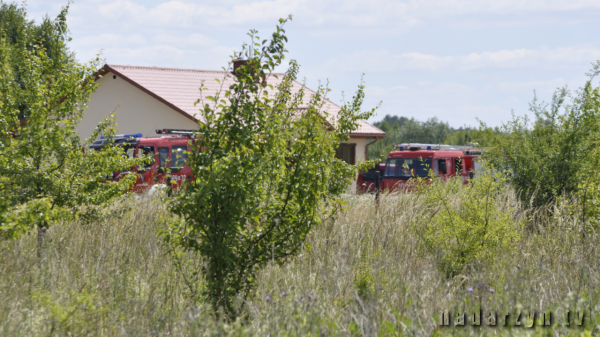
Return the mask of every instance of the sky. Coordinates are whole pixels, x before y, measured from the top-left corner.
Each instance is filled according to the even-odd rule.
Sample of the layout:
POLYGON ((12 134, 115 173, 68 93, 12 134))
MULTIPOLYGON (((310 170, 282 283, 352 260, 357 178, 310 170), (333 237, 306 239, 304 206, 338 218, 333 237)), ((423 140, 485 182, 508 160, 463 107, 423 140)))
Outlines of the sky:
MULTIPOLYGON (((540 100, 549 101, 557 88, 566 86, 573 91, 584 85, 592 63, 600 59, 600 0, 348 0, 340 1, 318 0, 222 0, 218 1, 100 0, 75 0, 69 7, 68 23, 72 38, 70 46, 80 61, 88 61, 100 53, 108 64, 204 69, 219 69, 227 65, 233 52, 241 49, 242 44, 250 42, 247 31, 257 29, 261 38, 270 37, 279 19, 293 14, 293 20, 286 24, 288 59, 294 59, 301 65, 300 76, 311 89, 325 83, 332 90, 328 98, 339 104, 353 96, 362 78, 366 86, 365 110, 382 104, 370 122, 381 120, 386 114, 411 117, 421 120, 436 117, 454 127, 479 125, 480 120, 491 126, 498 126, 512 119, 512 115, 526 115, 535 91, 540 100)), ((30 18, 38 20, 47 15, 54 18, 68 2, 61 0, 28 0, 27 5, 30 18)))

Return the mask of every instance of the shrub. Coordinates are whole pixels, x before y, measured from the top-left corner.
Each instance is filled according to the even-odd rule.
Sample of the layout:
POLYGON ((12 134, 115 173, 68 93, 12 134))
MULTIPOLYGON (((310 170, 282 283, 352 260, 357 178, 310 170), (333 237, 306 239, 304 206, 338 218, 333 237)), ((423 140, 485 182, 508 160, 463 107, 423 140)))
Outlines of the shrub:
MULTIPOLYGON (((229 314, 235 311, 232 304, 237 295, 246 296, 255 283, 256 270, 270 261, 282 263, 297 253, 311 229, 318 225, 328 211, 338 209, 340 204, 339 195, 347 190, 361 165, 353 166, 335 158, 335 147, 348 140, 348 133, 357 127, 359 119, 367 119, 373 112, 360 113, 363 96, 362 85, 352 101, 340 110, 334 120, 324 109, 326 89, 320 89, 304 102, 310 102, 302 108, 304 89, 297 93, 291 91, 298 72, 298 65, 294 60, 276 88, 265 82, 257 83, 256 79, 274 76, 271 72, 280 64, 284 57, 286 38, 282 27, 286 20, 282 20, 270 42, 256 43, 249 62, 236 70, 235 83, 211 96, 202 96, 200 113, 205 119, 198 127, 197 135, 199 140, 194 143, 188 157, 188 163, 195 177, 173 200, 171 211, 178 216, 165 236, 171 247, 199 252, 205 258, 206 296, 215 308, 222 306, 229 314)), ((260 41, 255 32, 251 32, 252 39, 260 41)))
POLYGON ((497 128, 485 127, 484 126, 474 127, 465 126, 458 129, 454 130, 452 134, 448 136, 445 141, 445 144, 460 145, 468 145, 476 142, 479 146, 486 147, 490 145, 490 140, 493 139, 494 135, 497 131, 497 128))
POLYGON ((441 271, 448 277, 456 276, 462 271, 465 265, 475 261, 490 262, 494 257, 496 253, 511 249, 516 245, 521 224, 512 220, 510 209, 502 209, 498 203, 498 197, 503 194, 508 179, 502 174, 489 168, 482 171, 477 178, 471 180, 468 185, 463 185, 462 181, 459 176, 446 181, 432 177, 429 184, 421 183, 420 188, 428 211, 414 224, 421 241, 421 247, 434 256, 441 271))
POLYGON ((563 195, 576 194, 588 204, 586 212, 597 213, 597 205, 599 198, 596 179, 599 174, 598 149, 600 142, 600 92, 598 87, 593 87, 592 80, 600 71, 600 61, 594 67, 584 87, 572 94, 565 88, 557 89, 550 104, 539 102, 536 96, 529 107, 535 118, 513 116, 513 120, 503 125, 491 140, 491 147, 485 155, 496 168, 510 172, 510 181, 521 194, 522 201, 530 203, 538 207, 558 199, 563 195))

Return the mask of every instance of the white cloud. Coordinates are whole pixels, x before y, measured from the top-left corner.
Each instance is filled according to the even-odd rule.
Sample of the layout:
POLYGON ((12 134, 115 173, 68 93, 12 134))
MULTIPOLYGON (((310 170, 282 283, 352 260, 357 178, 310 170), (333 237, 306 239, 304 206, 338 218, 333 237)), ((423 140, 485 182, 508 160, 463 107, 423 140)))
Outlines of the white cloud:
POLYGON ((369 87, 365 90, 370 94, 376 97, 384 97, 390 95, 394 95, 399 93, 402 91, 408 90, 411 88, 407 86, 402 86, 382 87, 378 87, 374 86, 376 87, 369 87))
POLYGON ((102 48, 127 47, 136 47, 145 45, 147 41, 141 34, 119 35, 121 34, 101 34, 97 35, 92 35, 84 36, 73 41, 73 47, 78 48, 83 48, 98 47, 102 48))
POLYGON ((503 69, 538 68, 543 68, 567 66, 573 64, 589 63, 600 59, 600 49, 594 48, 587 48, 565 47, 566 48, 542 49, 525 49, 503 50, 492 52, 471 53, 466 55, 452 56, 442 56, 413 52, 394 54, 384 49, 376 51, 362 51, 347 55, 341 55, 327 61, 321 68, 337 72, 387 72, 403 70, 426 71, 434 72, 439 71, 463 71, 499 68, 503 69))
POLYGON ((215 41, 201 34, 192 34, 188 36, 184 36, 172 34, 160 34, 152 37, 152 42, 157 44, 168 45, 176 46, 186 48, 197 48, 214 47, 218 45, 217 41, 215 41))
POLYGON ((600 49, 590 48, 563 47, 565 48, 546 49, 548 48, 533 50, 528 49, 506 50, 501 50, 497 52, 492 52, 474 53, 458 59, 464 70, 492 67, 506 68, 543 67, 558 66, 562 65, 588 63, 600 59, 600 49))
MULTIPOLYGON (((532 94, 534 90, 539 93, 545 94, 546 95, 551 93, 558 88, 566 86, 568 84, 565 79, 560 77, 554 79, 544 80, 522 81, 500 81, 494 85, 498 92, 509 94, 516 94, 520 93, 527 92, 532 94)), ((580 83, 584 83, 585 79, 581 78, 578 82, 580 83)))
POLYGON ((369 99, 368 104, 377 101, 383 101, 381 112, 371 121, 377 121, 387 114, 413 117, 419 120, 425 120, 429 118, 436 117, 444 121, 450 121, 451 126, 458 127, 465 125, 478 125, 477 118, 487 122, 491 125, 497 125, 508 120, 511 115, 511 111, 495 102, 487 102, 480 97, 489 95, 493 88, 478 87, 455 82, 437 83, 422 81, 411 86, 377 87, 367 88, 366 95, 369 99))
POLYGON ((458 127, 465 125, 478 125, 477 118, 492 126, 496 126, 511 119, 513 108, 516 115, 530 114, 527 104, 532 101, 535 90, 540 101, 549 101, 557 88, 567 86, 572 89, 577 88, 585 83, 586 78, 582 75, 567 79, 560 77, 541 80, 517 80, 493 81, 481 84, 468 84, 457 82, 442 82, 418 81, 409 85, 396 85, 388 87, 379 86, 367 87, 366 92, 366 106, 372 106, 379 101, 383 101, 382 109, 378 115, 370 120, 375 121, 381 120, 386 114, 414 117, 419 120, 425 120, 432 117, 437 117, 444 121, 450 121, 451 126, 458 127))
POLYGON ((527 1, 517 0, 417 0, 412 0, 404 4, 404 9, 406 13, 417 13, 424 17, 435 17, 455 15, 463 15, 480 13, 510 13, 533 12, 570 11, 588 9, 600 9, 600 3, 594 0, 529 0, 527 1))
POLYGON ((372 27, 409 27, 427 21, 435 22, 441 19, 458 20, 454 23, 462 24, 469 22, 486 23, 481 19, 490 21, 490 17, 482 18, 481 15, 508 16, 510 20, 528 24, 538 16, 577 11, 600 11, 600 1, 594 0, 412 0, 405 1, 393 0, 345 0, 333 1, 311 0, 270 0, 215 2, 211 3, 175 0, 165 2, 153 7, 130 0, 94 1, 75 2, 72 6, 72 14, 78 17, 77 24, 84 26, 94 21, 100 24, 141 25, 151 25, 155 27, 227 27, 269 23, 293 13, 301 24, 313 27, 322 27, 327 26, 335 30, 345 27, 367 28, 372 27))
POLYGON ((246 25, 253 23, 269 21, 273 22, 279 18, 285 17, 289 14, 300 11, 306 7, 305 0, 285 0, 241 2, 232 6, 224 6, 224 4, 212 5, 205 5, 181 1, 170 1, 162 3, 154 7, 145 6, 129 0, 115 0, 99 3, 90 1, 73 4, 73 13, 77 18, 72 21, 77 25, 88 25, 90 19, 102 25, 111 25, 116 23, 122 26, 143 25, 150 25, 155 29, 159 27, 183 28, 190 27, 206 26, 217 27, 246 25))
MULTIPOLYGON (((108 64, 115 64, 145 66, 155 66, 198 69, 219 69, 227 64, 232 49, 222 46, 216 46, 209 48, 198 49, 188 48, 179 48, 173 45, 161 44, 154 44, 136 47, 132 46, 110 46, 103 48, 103 56, 108 64)), ((82 49, 78 50, 77 56, 80 61, 85 61, 94 57, 98 50, 92 48, 82 49)))

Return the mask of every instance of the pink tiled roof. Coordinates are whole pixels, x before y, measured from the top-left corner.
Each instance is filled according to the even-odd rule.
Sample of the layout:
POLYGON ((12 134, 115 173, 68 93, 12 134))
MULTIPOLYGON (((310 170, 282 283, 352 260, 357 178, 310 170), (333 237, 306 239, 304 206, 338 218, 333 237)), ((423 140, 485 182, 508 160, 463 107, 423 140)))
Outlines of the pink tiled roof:
MULTIPOLYGON (((221 71, 167 68, 113 65, 106 64, 101 73, 112 72, 189 118, 203 121, 203 119, 199 114, 199 108, 194 106, 194 102, 200 97, 199 89, 202 83, 207 90, 203 95, 211 95, 221 88, 227 88, 234 83, 231 72, 221 71)), ((371 136, 381 138, 386 133, 361 119, 359 128, 350 134, 357 136, 371 136)), ((330 114, 333 121, 341 108, 328 100, 323 109, 330 114)), ((283 74, 273 74, 266 79, 268 84, 275 86, 281 82, 283 74)), ((314 91, 305 87, 304 104, 300 108, 305 107, 314 91)), ((298 92, 302 87, 301 83, 294 81, 292 92, 298 92)))
POLYGON ((386 133, 373 125, 363 120, 360 120, 358 129, 352 132, 352 134, 361 135, 379 135, 384 136, 385 134, 386 133))

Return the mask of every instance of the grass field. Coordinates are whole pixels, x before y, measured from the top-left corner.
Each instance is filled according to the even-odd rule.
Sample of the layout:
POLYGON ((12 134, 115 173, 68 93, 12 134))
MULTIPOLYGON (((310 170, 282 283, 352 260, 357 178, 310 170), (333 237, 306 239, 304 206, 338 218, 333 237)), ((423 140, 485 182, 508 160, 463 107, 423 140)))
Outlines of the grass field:
POLYGON ((124 200, 107 212, 103 220, 90 224, 71 223, 54 225, 47 234, 42 259, 38 258, 37 234, 31 234, 17 241, 0 241, 0 336, 178 336, 201 335, 381 336, 394 335, 535 335, 596 334, 600 325, 600 259, 598 234, 582 234, 578 214, 570 214, 565 204, 553 204, 535 212, 519 204, 514 192, 508 190, 495 201, 516 220, 525 221, 515 251, 498 251, 491 263, 472 262, 459 276, 449 280, 438 269, 435 258, 423 252, 410 225, 427 215, 417 194, 382 195, 378 210, 372 196, 347 196, 347 209, 335 221, 327 220, 312 233, 300 255, 281 266, 269 265, 259 273, 259 287, 244 302, 245 316, 233 322, 220 319, 199 297, 202 285, 200 258, 187 254, 176 263, 156 234, 164 225, 167 214, 162 202, 146 198, 124 200), (509 325, 515 325, 515 310, 553 311, 554 326, 529 329, 521 327, 439 327, 442 310, 453 312, 472 312, 481 308, 486 311, 513 312, 509 325), (559 324, 566 310, 587 310, 583 327, 564 327, 559 324))

